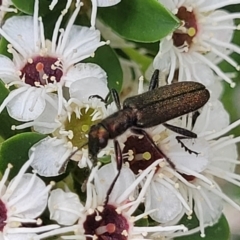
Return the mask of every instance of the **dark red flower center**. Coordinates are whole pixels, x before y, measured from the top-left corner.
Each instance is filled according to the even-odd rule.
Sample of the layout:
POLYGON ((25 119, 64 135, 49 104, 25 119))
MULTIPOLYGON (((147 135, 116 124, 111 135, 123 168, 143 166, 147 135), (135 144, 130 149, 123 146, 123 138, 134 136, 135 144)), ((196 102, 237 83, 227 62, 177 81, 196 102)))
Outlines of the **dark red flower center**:
POLYGON ((86 220, 83 225, 83 226, 85 230, 86 239, 88 240, 92 240, 94 238, 90 237, 87 237, 87 235, 96 236, 98 240, 127 240, 128 238, 129 225, 127 219, 122 215, 117 212, 115 207, 111 205, 105 205, 103 209, 103 211, 96 210, 93 214, 87 216, 86 220))
POLYGON ((157 148, 157 146, 153 146, 151 142, 145 137, 133 135, 134 136, 130 136, 124 144, 125 144, 125 146, 123 150, 124 162, 128 162, 129 165, 132 171, 136 174, 145 169, 149 166, 155 161, 160 159, 164 157, 161 155, 157 148))
POLYGON ((61 78, 63 74, 62 69, 62 64, 59 60, 59 59, 51 57, 46 57, 38 56, 34 58, 29 60, 27 64, 21 69, 21 73, 20 78, 26 83, 32 86, 46 85, 49 83, 60 82, 61 78))
POLYGON ((3 230, 6 224, 7 216, 7 210, 5 205, 0 199, 0 231, 4 231, 3 230))
POLYGON ((183 6, 178 9, 178 13, 176 15, 182 22, 182 26, 174 32, 173 37, 173 41, 175 46, 177 47, 181 47, 185 46, 190 47, 193 41, 193 39, 196 35, 198 30, 197 24, 196 17, 193 11, 189 11, 186 7, 183 6))

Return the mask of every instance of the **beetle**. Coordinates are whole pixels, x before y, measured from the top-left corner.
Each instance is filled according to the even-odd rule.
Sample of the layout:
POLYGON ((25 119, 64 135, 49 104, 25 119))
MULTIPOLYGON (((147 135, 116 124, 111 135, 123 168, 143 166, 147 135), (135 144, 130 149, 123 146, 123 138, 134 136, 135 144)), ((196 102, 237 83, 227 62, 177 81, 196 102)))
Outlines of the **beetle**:
MULTIPOLYGON (((158 86, 158 82, 159 70, 155 70, 150 82, 149 91, 126 99, 123 103, 123 108, 114 113, 95 125, 91 126, 88 136, 88 146, 89 156, 95 165, 97 161, 97 155, 99 151, 107 146, 109 139, 114 139, 124 133, 129 127, 134 133, 143 134, 149 138, 147 134, 143 129, 155 126, 161 124, 173 131, 174 131, 184 136, 178 136, 177 139, 183 147, 184 145, 181 141, 181 139, 186 137, 195 138, 198 136, 189 130, 167 124, 166 122, 173 119, 195 111, 204 106, 207 102, 209 100, 210 94, 204 85, 200 83, 191 81, 181 82, 174 83, 157 88, 158 86)), ((113 91, 117 104, 119 106, 119 101, 116 95, 115 91, 113 91)), ((185 149, 191 153, 194 152, 185 147, 185 149)))

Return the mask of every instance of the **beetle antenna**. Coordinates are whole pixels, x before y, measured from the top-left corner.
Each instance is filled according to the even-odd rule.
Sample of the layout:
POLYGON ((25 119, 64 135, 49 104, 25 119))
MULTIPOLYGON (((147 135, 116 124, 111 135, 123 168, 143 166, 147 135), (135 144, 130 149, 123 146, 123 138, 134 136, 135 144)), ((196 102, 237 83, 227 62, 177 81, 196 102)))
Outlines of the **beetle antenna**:
POLYGON ((114 140, 114 146, 116 158, 117 172, 118 170, 117 174, 113 180, 106 194, 106 199, 104 205, 106 205, 108 203, 109 199, 109 197, 112 191, 119 176, 121 172, 123 161, 121 149, 118 141, 116 140, 114 140))

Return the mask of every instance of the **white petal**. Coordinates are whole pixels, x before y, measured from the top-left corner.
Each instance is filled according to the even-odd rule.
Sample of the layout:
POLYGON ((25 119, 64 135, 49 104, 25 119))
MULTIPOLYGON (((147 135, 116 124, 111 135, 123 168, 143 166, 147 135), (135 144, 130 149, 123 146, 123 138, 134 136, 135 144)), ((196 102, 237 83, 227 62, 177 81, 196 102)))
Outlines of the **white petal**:
POLYGON ((225 110, 223 105, 219 100, 215 100, 215 101, 210 102, 210 104, 205 105, 203 110, 199 117, 198 117, 193 129, 193 132, 200 134, 204 131, 214 131, 216 132, 221 130, 229 125, 230 121, 228 112, 225 110), (204 125, 204 130, 203 128, 204 125))
MULTIPOLYGON (((215 38, 219 40, 227 43, 231 42, 233 35, 234 32, 233 29, 224 29, 224 35, 222 29, 213 29, 207 33, 203 33, 215 38)), ((222 10, 218 10, 213 12, 207 16, 210 18, 205 20, 207 21, 211 21, 211 18, 219 17, 223 17, 230 14, 226 11, 222 10)), ((226 20, 221 22, 220 25, 227 26, 231 27, 234 26, 234 23, 232 19, 228 20, 226 20)), ((212 23, 215 24, 215 22, 212 23)), ((209 25, 210 24, 206 25, 209 26, 209 25)), ((218 26, 217 24, 216 26, 218 26)), ((223 47, 222 49, 224 49, 223 47)))
MULTIPOLYGON (((2 28, 18 45, 24 52, 28 53, 29 56, 33 54, 34 53, 35 45, 34 40, 33 42, 34 36, 33 17, 27 16, 13 16, 6 21, 2 28)), ((13 46, 14 48, 18 47, 15 44, 10 42, 13 46)), ((16 49, 19 50, 19 48, 16 49)))
POLYGON ((209 149, 209 145, 207 141, 205 139, 201 138, 196 138, 198 139, 185 139, 181 140, 187 148, 200 154, 197 155, 191 152, 191 154, 181 147, 182 146, 178 143, 169 147, 171 149, 167 155, 176 166, 176 168, 183 166, 187 168, 197 172, 201 172, 206 169, 206 168, 209 163, 209 152, 208 154, 209 149))
POLYGON ((218 100, 221 96, 223 92, 223 86, 221 82, 216 79, 216 77, 215 77, 213 82, 211 83, 212 84, 207 86, 207 87, 211 94, 210 96, 210 100, 213 101, 218 100))
POLYGON ((145 205, 146 211, 157 209, 153 213, 149 214, 153 220, 154 220, 160 223, 165 223, 174 219, 177 215, 181 213, 182 209, 182 205, 180 201, 174 193, 162 184, 156 181, 152 181, 147 191, 146 196, 145 205))
POLYGON ((225 2, 227 6, 228 4, 229 6, 231 2, 229 2, 229 4, 228 3, 228 1, 224 0, 210 0, 206 1, 201 1, 201 4, 198 6, 205 7, 211 7, 212 5, 219 4, 222 2, 224 3, 225 2))
POLYGON ((80 101, 85 101, 89 100, 89 97, 95 95, 101 96, 104 99, 107 95, 109 91, 107 85, 98 79, 96 78, 84 78, 86 79, 82 79, 71 84, 70 90, 69 88, 71 98, 74 98, 79 100, 80 101))
POLYGON ((1 80, 5 83, 9 83, 13 81, 22 81, 19 78, 17 71, 17 70, 14 64, 10 59, 3 55, 0 55, 0 76, 1 80))
POLYGON ((59 224, 64 225, 71 225, 75 223, 78 219, 80 216, 81 212, 83 209, 83 205, 81 204, 77 194, 70 192, 65 192, 61 189, 56 189, 52 191, 51 190, 50 196, 48 202, 48 206, 50 213, 50 219, 57 221, 59 224))
POLYGON ((68 64, 68 61, 76 58, 82 57, 86 58, 90 56, 94 53, 98 46, 100 42, 100 32, 97 30, 91 29, 87 27, 83 27, 74 25, 71 29, 68 37, 67 44, 63 52, 63 55, 66 60, 65 64, 68 64))
MULTIPOLYGON (((8 112, 11 117, 17 120, 22 121, 30 121, 35 119, 40 116, 44 109, 46 104, 44 97, 44 89, 37 88, 33 87, 28 87, 30 88, 26 88, 26 91, 20 93, 8 102, 7 107, 8 112)), ((15 94, 13 93, 19 89, 11 91, 7 98, 11 97, 11 94, 15 94)))
POLYGON ((107 84, 107 77, 106 73, 101 67, 96 64, 90 63, 79 63, 72 67, 68 70, 66 75, 62 77, 63 81, 65 82, 65 86, 70 87, 73 82, 87 78, 91 78, 95 79, 96 78, 103 83, 107 84))
POLYGON ((167 8, 167 9, 172 10, 176 9, 177 6, 174 1, 170 0, 158 0, 158 2, 159 2, 167 8))
MULTIPOLYGON (((191 66, 191 68, 189 68, 191 76, 190 77, 192 81, 197 81, 204 84, 205 86, 209 86, 210 85, 214 82, 215 78, 215 76, 209 66, 200 62, 192 57, 187 62, 188 66, 191 66)), ((186 79, 186 75, 182 78, 186 79)))
MULTIPOLYGON (((117 169, 116 171, 115 163, 112 163, 105 165, 100 169, 98 171, 96 175, 95 180, 96 191, 98 195, 98 197, 99 203, 103 203, 106 197, 106 194, 113 180, 117 174, 117 169)), ((109 200, 110 203, 114 203, 130 185, 134 182, 135 178, 135 177, 132 171, 127 167, 123 166, 121 170, 120 176, 118 178, 110 195, 109 200)))
POLYGON ((160 44, 159 51, 155 58, 154 57, 153 65, 154 69, 159 69, 160 71, 167 72, 169 71, 171 63, 171 51, 173 51, 173 47, 174 48, 172 40, 169 40, 163 39, 160 44))
MULTIPOLYGON (((58 98, 56 94, 54 94, 48 93, 49 97, 52 101, 50 105, 49 101, 46 101, 46 105, 44 110, 40 116, 36 119, 35 119, 33 124, 34 130, 40 133, 45 134, 49 134, 55 131, 56 129, 57 128, 61 126, 61 124, 58 120, 57 122, 58 114, 58 98)), ((63 111, 63 116, 65 113, 63 109, 63 111)))
POLYGON ((0 235, 0 240, 31 240, 35 238, 33 237, 37 235, 36 234, 28 233, 12 233, 7 234, 4 234, 5 237, 3 238, 2 239, 0 235))
POLYGON ((223 207, 223 202, 221 198, 212 192, 203 188, 200 191, 196 190, 194 190, 194 198, 195 204, 194 211, 196 214, 198 218, 200 218, 200 214, 203 215, 204 223, 205 224, 209 224, 211 225, 216 223, 220 217, 222 213, 223 207), (197 205, 200 204, 202 209, 200 210, 197 205), (205 200, 207 199, 208 201, 205 200))
MULTIPOLYGON (((48 193, 46 190, 44 194, 41 193, 45 190, 46 186, 44 182, 38 177, 37 176, 33 176, 33 174, 25 173, 19 182, 18 186, 11 195, 8 200, 8 204, 11 204, 12 201, 17 203, 15 203, 11 206, 10 211, 11 216, 20 216, 24 218, 35 218, 39 216, 43 211, 47 205, 48 193), (32 185, 31 182, 32 177, 36 178, 35 179, 32 185)), ((10 182, 9 186, 14 183, 14 179, 10 182)))
MULTIPOLYGON (((48 177, 53 176, 57 176, 65 172, 66 166, 69 160, 68 157, 69 157, 72 150, 64 144, 64 142, 65 141, 54 138, 46 137, 46 138, 40 141, 33 146, 32 149, 34 149, 34 159, 31 165, 37 171, 39 175, 48 177)), ((32 152, 30 148, 30 152, 29 154, 30 156, 32 152)))
POLYGON ((102 7, 106 7, 115 5, 121 1, 122 0, 97 0, 97 6, 102 7))
POLYGON ((210 152, 210 159, 212 159, 211 164, 211 166, 217 167, 220 169, 224 169, 222 170, 227 171, 234 172, 235 168, 236 165, 232 163, 225 161, 224 160, 226 158, 228 159, 237 160, 238 158, 238 153, 236 144, 232 144, 227 146, 226 146, 216 150, 210 152), (219 159, 223 159, 223 160, 223 161, 219 161, 219 159), (217 162, 216 160, 217 157, 217 162))

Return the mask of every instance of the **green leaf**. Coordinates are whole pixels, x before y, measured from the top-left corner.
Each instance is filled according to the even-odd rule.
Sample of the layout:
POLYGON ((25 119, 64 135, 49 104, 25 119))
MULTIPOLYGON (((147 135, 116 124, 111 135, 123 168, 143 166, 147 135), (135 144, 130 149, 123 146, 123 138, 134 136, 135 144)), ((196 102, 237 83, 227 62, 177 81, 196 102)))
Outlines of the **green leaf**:
POLYGON ((1 37, 0 40, 0 54, 2 54, 10 58, 10 59, 12 58, 12 54, 7 51, 8 47, 7 49, 8 42, 5 38, 1 37))
POLYGON ((89 58, 83 61, 85 62, 89 62, 97 64, 105 70, 107 74, 108 78, 108 85, 109 89, 115 88, 119 93, 122 87, 123 75, 120 63, 116 54, 112 48, 108 45, 106 45, 97 49, 93 58, 89 58))
POLYGON ((45 135, 31 132, 32 133, 24 133, 18 134, 8 139, 4 142, 2 143, 0 151, 0 169, 1 173, 3 173, 7 167, 7 166, 10 162, 13 166, 10 173, 9 178, 10 179, 12 179, 18 173, 22 166, 28 159, 28 152, 31 146, 32 146, 36 143, 42 139, 46 137, 45 135))
POLYGON ((120 3, 112 7, 104 8, 98 8, 98 14, 101 19, 115 31, 122 36, 127 39, 139 42, 154 42, 159 40, 166 36, 176 29, 179 26, 179 22, 175 16, 169 11, 162 6, 158 1, 154 0, 122 0, 120 3))
MULTIPOLYGON (((205 235, 204 240, 220 240, 218 239, 225 240, 229 240, 230 238, 230 231, 229 226, 227 220, 224 215, 222 215, 218 222, 219 223, 217 223, 211 227, 209 227, 205 228, 205 235)), ((193 217, 191 220, 187 219, 187 216, 183 217, 180 223, 187 227, 189 230, 199 226, 199 223, 197 218, 194 214, 193 217)), ((174 239, 179 240, 202 240, 204 239, 200 236, 200 232, 198 232, 196 233, 191 235, 174 238, 174 239)))
MULTIPOLYGON (((35 0, 12 0, 12 2, 17 9, 26 14, 33 15, 34 10, 34 6, 35 0)), ((45 0, 39 0, 39 15, 42 16, 46 14, 46 13, 50 11, 49 8, 49 4, 50 6, 51 1, 45 0)), ((63 0, 60 1, 63 2, 63 0)))

